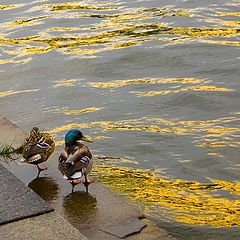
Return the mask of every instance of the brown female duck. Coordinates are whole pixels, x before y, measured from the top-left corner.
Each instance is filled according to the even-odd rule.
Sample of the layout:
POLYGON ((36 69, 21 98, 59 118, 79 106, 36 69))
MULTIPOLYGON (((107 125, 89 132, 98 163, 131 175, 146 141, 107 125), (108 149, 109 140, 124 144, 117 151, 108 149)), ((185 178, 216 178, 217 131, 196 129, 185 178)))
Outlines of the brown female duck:
POLYGON ((37 127, 33 127, 33 128, 30 132, 28 137, 25 139, 23 143, 16 151, 18 154, 22 154, 22 157, 20 161, 22 163, 26 163, 36 165, 38 169, 38 173, 37 177, 39 177, 40 172, 45 170, 48 169, 44 166, 40 166, 38 165, 47 161, 47 160, 53 152, 55 148, 55 143, 51 135, 45 132, 40 132, 40 131, 37 127))

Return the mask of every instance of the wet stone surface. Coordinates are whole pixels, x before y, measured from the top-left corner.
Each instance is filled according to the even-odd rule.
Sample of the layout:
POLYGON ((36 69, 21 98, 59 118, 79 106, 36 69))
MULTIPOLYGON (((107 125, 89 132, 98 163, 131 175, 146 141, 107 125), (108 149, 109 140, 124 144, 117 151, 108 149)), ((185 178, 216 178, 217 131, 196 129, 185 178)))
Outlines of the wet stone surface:
POLYGON ((137 218, 133 218, 122 222, 115 222, 117 223, 103 225, 101 228, 102 231, 109 233, 118 237, 123 238, 129 235, 140 232, 142 228, 143 228, 147 225, 143 223, 137 218))
POLYGON ((0 177, 1 181, 0 190, 0 225, 18 220, 19 220, 33 216, 41 215, 41 214, 53 211, 53 209, 47 206, 38 195, 35 194, 32 190, 28 188, 12 174, 7 170, 0 164, 0 177))
MULTIPOLYGON (((6 165, 7 170, 0 165, 0 177, 1 181, 0 192, 0 217, 1 221, 0 239, 38 240, 41 239, 67 239, 72 240, 85 238, 81 234, 77 234, 78 230, 90 240, 119 240, 124 235, 123 239, 136 240, 143 240, 172 239, 165 230, 161 229, 149 219, 145 218, 140 207, 130 203, 120 195, 111 191, 104 185, 96 182, 90 186, 89 193, 83 192, 83 186, 78 186, 73 194, 70 194, 69 184, 65 181, 55 172, 57 155, 53 154, 52 158, 48 162, 48 171, 37 179, 35 177, 36 169, 28 165, 21 167, 16 164, 6 165), (34 190, 41 198, 54 207, 55 213, 41 214, 46 212, 51 211, 33 191, 34 190), (129 219, 135 219, 130 225, 129 219), (40 214, 42 216, 28 218, 40 214), (72 224, 75 228, 71 227, 67 221, 72 224), (56 213, 60 214, 63 218, 59 217, 56 213), (13 221, 11 224, 3 224, 13 221), (26 188, 26 185, 33 189, 26 188), (15 220, 26 218, 20 221, 15 220), (127 223, 128 227, 123 225, 127 223)), ((24 138, 25 133, 11 122, 0 116, 0 145, 14 143, 14 148, 20 145, 24 138)))

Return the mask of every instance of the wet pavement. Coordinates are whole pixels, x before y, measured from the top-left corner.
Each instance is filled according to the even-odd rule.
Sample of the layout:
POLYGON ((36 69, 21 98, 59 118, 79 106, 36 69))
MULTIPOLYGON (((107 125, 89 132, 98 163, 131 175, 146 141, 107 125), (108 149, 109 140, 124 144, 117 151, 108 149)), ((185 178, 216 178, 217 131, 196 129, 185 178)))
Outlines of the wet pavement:
MULTIPOLYGON (((47 214, 55 214, 59 220, 53 221, 52 225, 56 222, 55 228, 62 227, 59 224, 60 219, 63 217, 77 229, 85 236, 89 239, 96 240, 101 239, 112 240, 125 238, 133 240, 144 239, 152 240, 156 239, 160 239, 164 240, 173 239, 166 231, 156 226, 151 220, 146 218, 139 207, 130 203, 122 196, 109 190, 106 186, 97 182, 97 178, 93 184, 91 184, 89 193, 83 192, 83 186, 76 187, 76 191, 72 194, 70 192, 71 186, 59 176, 54 168, 52 161, 48 165, 48 170, 38 178, 34 178, 35 170, 33 166, 20 166, 16 164, 6 166, 14 175, 3 168, 3 173, 10 176, 6 177, 2 176, 8 186, 3 189, 10 189, 7 195, 2 193, 1 203, 5 202, 8 204, 2 204, 3 208, 11 208, 12 196, 19 195, 23 197, 29 193, 32 197, 32 202, 27 200, 23 203, 19 200, 15 206, 22 214, 28 212, 29 216, 23 215, 25 217, 30 217, 34 214, 48 212, 54 208, 55 212, 41 215, 42 221, 50 216, 47 214), (45 202, 44 204, 41 199, 14 176, 15 175, 20 179, 41 197, 45 202), (23 194, 18 190, 16 194, 14 184, 21 186, 23 194), (8 180, 9 177, 15 181, 8 180), (53 177, 48 176, 49 172, 53 177), (32 211, 27 211, 29 207, 32 211), (40 202, 38 205, 38 199, 40 202)), ((18 146, 26 134, 18 128, 13 123, 0 116, 0 144, 11 144, 14 136, 14 141, 13 146, 18 146)), ((28 220, 14 221, 14 226, 10 228, 19 231, 18 227, 22 221, 27 225, 32 223, 28 220)), ((3 231, 1 226, 1 231, 4 235, 3 239, 9 238, 8 229, 8 225, 3 225, 3 231)), ((39 231, 40 228, 34 228, 30 231, 39 231)), ((30 230, 20 230, 22 232, 26 231, 27 236, 30 230)), ((13 207, 11 210, 16 213, 18 212, 13 207)), ((43 229, 47 225, 43 225, 42 231, 47 231, 43 229)), ((40 234, 37 239, 43 239, 40 234)))

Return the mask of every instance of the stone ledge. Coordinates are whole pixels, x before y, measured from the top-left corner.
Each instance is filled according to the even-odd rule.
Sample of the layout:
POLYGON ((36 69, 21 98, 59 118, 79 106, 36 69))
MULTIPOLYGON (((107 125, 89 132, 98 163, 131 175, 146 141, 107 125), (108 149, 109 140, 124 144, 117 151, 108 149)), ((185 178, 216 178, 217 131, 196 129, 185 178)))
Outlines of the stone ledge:
POLYGON ((0 225, 19 220, 30 217, 39 215, 53 211, 53 208, 48 207, 38 195, 34 193, 31 189, 26 187, 21 181, 0 164, 0 177, 1 181, 0 190, 0 225))
POLYGON ((80 232, 71 225, 64 219, 54 212, 44 214, 40 216, 28 218, 18 221, 3 225, 0 226, 0 239, 5 240, 5 239, 12 240, 71 240, 88 240, 80 232))

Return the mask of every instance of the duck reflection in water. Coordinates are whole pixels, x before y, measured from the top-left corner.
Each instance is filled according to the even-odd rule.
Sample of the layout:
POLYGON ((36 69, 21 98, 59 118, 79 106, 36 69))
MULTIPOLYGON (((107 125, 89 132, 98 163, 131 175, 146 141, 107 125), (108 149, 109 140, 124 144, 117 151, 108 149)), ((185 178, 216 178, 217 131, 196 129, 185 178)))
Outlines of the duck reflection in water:
POLYGON ((64 214, 75 227, 79 226, 81 228, 88 227, 94 224, 96 218, 97 210, 97 199, 93 196, 88 193, 89 192, 80 191, 76 191, 66 196, 63 200, 63 204, 64 214))
POLYGON ((44 200, 49 203, 50 203, 57 199, 59 194, 59 187, 55 180, 51 177, 39 177, 34 179, 27 185, 44 200))

